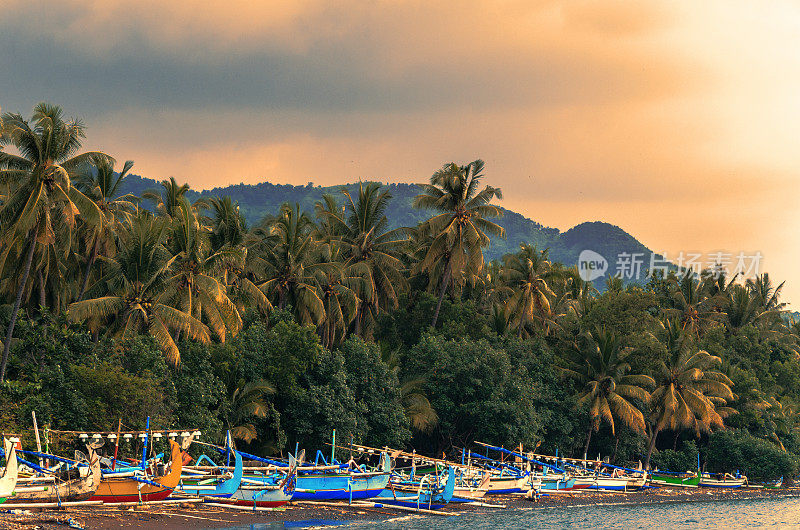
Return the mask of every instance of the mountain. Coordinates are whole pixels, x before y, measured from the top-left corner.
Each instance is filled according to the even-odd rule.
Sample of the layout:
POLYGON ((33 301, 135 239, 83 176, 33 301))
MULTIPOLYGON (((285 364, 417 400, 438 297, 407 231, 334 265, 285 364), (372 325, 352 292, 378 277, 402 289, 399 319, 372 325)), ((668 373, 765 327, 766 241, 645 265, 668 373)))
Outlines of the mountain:
MULTIPOLYGON (((485 253, 487 259, 499 259, 505 254, 517 251, 520 243, 527 242, 541 249, 549 247, 551 259, 570 265, 575 265, 582 250, 589 249, 605 257, 608 263, 608 273, 595 281, 598 287, 602 286, 606 276, 616 271, 617 257, 622 253, 643 254, 643 270, 649 265, 651 251, 634 237, 615 225, 598 221, 582 223, 562 233, 558 229, 545 226, 518 213, 503 208, 504 216, 497 221, 506 231, 506 240, 494 238, 485 253)), ((253 185, 242 184, 219 187, 199 192, 191 190, 187 196, 191 199, 228 195, 240 205, 240 210, 251 227, 257 223, 267 214, 275 213, 284 202, 298 203, 303 210, 313 215, 315 203, 326 193, 341 196, 341 188, 348 188, 354 195, 357 191, 358 183, 324 187, 311 184, 300 186, 265 182, 253 185)), ((414 226, 428 217, 430 212, 413 208, 412 203, 419 190, 413 184, 390 183, 384 185, 389 188, 393 198, 386 212, 392 228, 403 226, 414 226)), ((124 182, 122 193, 132 193, 140 196, 144 191, 157 189, 160 185, 157 181, 131 174, 124 182)))

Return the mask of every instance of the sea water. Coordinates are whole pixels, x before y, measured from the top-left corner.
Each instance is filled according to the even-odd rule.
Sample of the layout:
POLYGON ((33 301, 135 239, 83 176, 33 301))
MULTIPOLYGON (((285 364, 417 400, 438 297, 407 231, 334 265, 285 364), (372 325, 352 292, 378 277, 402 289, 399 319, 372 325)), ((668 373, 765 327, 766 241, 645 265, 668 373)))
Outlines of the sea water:
MULTIPOLYGON (((762 499, 712 501, 672 502, 640 505, 604 504, 577 506, 524 507, 492 510, 485 509, 465 510, 455 517, 410 515, 397 517, 386 521, 353 522, 339 521, 308 521, 308 527, 331 527, 361 529, 453 529, 460 528, 479 529, 575 528, 579 529, 592 528, 647 529, 653 528, 708 529, 723 530, 729 528, 800 528, 800 498, 777 497, 762 499)), ((302 520, 288 523, 272 523, 241 526, 236 529, 255 530, 306 526, 302 520)))

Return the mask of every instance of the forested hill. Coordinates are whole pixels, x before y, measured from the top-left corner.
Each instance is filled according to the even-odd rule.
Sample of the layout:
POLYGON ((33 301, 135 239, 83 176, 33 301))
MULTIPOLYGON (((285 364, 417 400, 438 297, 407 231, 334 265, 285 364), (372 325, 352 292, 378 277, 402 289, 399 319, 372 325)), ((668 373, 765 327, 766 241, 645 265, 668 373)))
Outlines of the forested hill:
MULTIPOLYGON (((487 259, 497 259, 508 253, 517 251, 520 242, 529 242, 541 249, 549 247, 551 259, 571 265, 576 263, 580 252, 585 249, 591 249, 603 255, 609 262, 609 272, 614 272, 617 257, 621 252, 646 254, 645 263, 649 263, 650 250, 632 236, 617 226, 602 222, 584 222, 563 233, 557 229, 545 226, 510 210, 504 209, 504 216, 497 221, 506 229, 506 240, 494 238, 486 253, 487 259)), ((251 227, 269 213, 275 213, 283 202, 298 203, 303 210, 313 215, 315 202, 325 193, 341 196, 342 185, 323 187, 310 184, 301 186, 265 182, 253 185, 241 184, 197 192, 192 190, 189 195, 192 200, 202 196, 207 197, 227 195, 240 204, 240 209, 251 227)), ((393 228, 401 226, 415 226, 428 217, 431 213, 411 207, 413 199, 420 191, 414 184, 393 183, 385 185, 390 189, 393 199, 387 212, 387 216, 393 228)), ((140 196, 144 191, 157 189, 158 181, 131 174, 125 181, 123 193, 133 193, 140 196)), ((355 194, 358 184, 344 185, 355 194)))

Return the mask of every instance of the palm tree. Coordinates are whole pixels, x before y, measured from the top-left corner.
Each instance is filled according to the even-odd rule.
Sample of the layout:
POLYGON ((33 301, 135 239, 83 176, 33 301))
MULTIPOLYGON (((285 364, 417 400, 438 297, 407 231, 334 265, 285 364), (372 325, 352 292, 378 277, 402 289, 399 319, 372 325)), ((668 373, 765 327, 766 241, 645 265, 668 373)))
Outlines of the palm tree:
POLYGON ((349 275, 361 278, 354 286, 357 290, 359 305, 355 320, 355 334, 362 335, 369 329, 371 323, 381 310, 398 307, 398 294, 406 287, 406 280, 402 273, 403 265, 398 256, 405 241, 401 236, 402 229, 387 230, 388 222, 385 212, 392 195, 376 183, 360 184, 356 201, 346 188, 341 190, 346 199, 344 208, 338 207, 331 196, 326 196, 316 206, 317 216, 322 220, 325 234, 328 239, 336 239, 341 242, 342 254, 349 275))
POLYGON ((569 315, 579 322, 593 307, 597 291, 592 282, 588 282, 582 279, 576 266, 565 268, 560 264, 555 264, 552 268, 554 279, 550 284, 555 296, 555 301, 552 312, 558 317, 562 318, 569 315))
POLYGON ((670 280, 672 291, 673 308, 670 312, 679 317, 682 327, 694 336, 699 336, 721 318, 720 313, 714 310, 716 299, 711 297, 708 290, 709 286, 708 277, 698 277, 690 270, 686 270, 680 278, 672 276, 670 280))
POLYGON ((125 222, 124 228, 120 233, 120 250, 114 258, 101 258, 106 264, 105 273, 89 292, 97 297, 70 304, 67 314, 72 321, 87 321, 96 332, 101 325, 108 324, 109 333, 124 339, 143 333, 152 336, 166 355, 169 362, 176 366, 180 363, 180 352, 170 332, 184 332, 190 337, 203 343, 210 342, 208 328, 192 315, 169 304, 171 280, 173 276, 173 265, 177 258, 172 256, 163 245, 166 229, 166 220, 154 217, 144 212, 125 222))
POLYGON ((265 396, 276 393, 274 387, 266 381, 258 380, 245 383, 244 380, 239 380, 237 386, 231 391, 229 410, 224 419, 226 428, 230 431, 231 437, 248 443, 257 438, 257 431, 251 419, 266 417, 270 406, 265 400, 265 396))
POLYGON ((171 218, 180 213, 179 212, 181 200, 190 189, 189 185, 185 183, 179 185, 173 176, 168 179, 162 180, 160 184, 161 190, 148 190, 142 194, 142 199, 153 201, 157 213, 171 218))
POLYGON ((694 430, 698 434, 709 431, 713 428, 724 428, 723 418, 736 412, 724 405, 735 398, 731 389, 732 381, 724 374, 715 368, 721 365, 721 359, 703 350, 695 351, 691 346, 690 340, 692 335, 678 320, 666 320, 664 326, 666 333, 664 344, 667 350, 667 360, 661 362, 658 378, 658 385, 651 395, 651 420, 654 425, 644 466, 647 469, 659 433, 666 428, 675 431, 686 429, 694 430))
POLYGON ((424 191, 414 199, 414 207, 432 209, 440 213, 424 222, 424 230, 430 234, 431 239, 424 256, 417 268, 432 277, 437 268, 437 264, 441 264, 438 301, 430 325, 436 326, 442 301, 453 278, 460 282, 461 276, 468 268, 474 273, 479 273, 483 265, 483 248, 489 245, 490 235, 504 237, 505 229, 486 218, 502 216, 502 211, 490 202, 495 198, 502 199, 501 189, 488 186, 478 191, 485 163, 481 160, 476 160, 463 167, 451 162, 432 175, 429 184, 417 184, 424 191))
POLYGON ((133 168, 133 161, 129 160, 125 162, 123 167, 119 174, 115 173, 114 162, 106 157, 94 159, 93 165, 87 166, 76 177, 75 186, 94 202, 103 214, 94 225, 87 225, 86 236, 86 248, 90 249, 88 259, 78 295, 75 301, 81 301, 86 291, 92 269, 99 252, 105 255, 112 255, 115 247, 114 236, 121 218, 132 213, 135 209, 136 197, 130 194, 119 196, 120 188, 128 173, 133 168))
POLYGON ((408 419, 411 427, 415 431, 429 434, 438 423, 439 417, 427 397, 424 389, 426 381, 424 377, 400 378, 400 357, 397 351, 382 350, 381 355, 382 360, 398 377, 401 395, 401 402, 404 408, 405 415, 408 419))
POLYGON ((209 207, 212 211, 213 216, 211 220, 212 228, 210 239, 213 251, 221 250, 223 247, 234 248, 243 245, 247 232, 247 222, 241 214, 238 203, 234 203, 228 195, 221 198, 215 197, 207 200, 209 207))
POLYGON ((528 326, 537 320, 542 326, 546 330, 556 325, 551 310, 550 298, 555 296, 548 283, 553 277, 547 249, 541 252, 527 243, 521 243, 519 253, 506 255, 504 259, 504 266, 501 273, 507 289, 510 293, 506 306, 512 327, 516 329, 519 337, 528 336, 528 326))
POLYGON ((606 420, 615 436, 615 418, 636 432, 644 434, 646 430, 644 415, 631 400, 636 400, 644 404, 649 403, 650 395, 644 387, 655 387, 655 381, 649 376, 642 374, 629 374, 631 367, 626 360, 632 350, 621 346, 620 341, 613 333, 602 328, 597 328, 594 333, 583 332, 580 343, 573 346, 570 359, 566 359, 560 368, 564 374, 584 387, 578 399, 578 404, 588 406, 590 418, 590 425, 583 453, 587 454, 593 431, 598 431, 601 421, 606 420))
POLYGON ((736 284, 730 287, 727 291, 728 302, 725 308, 725 322, 730 332, 735 333, 746 325, 755 323, 759 318, 761 314, 758 301, 751 291, 744 286, 736 284))
POLYGON ((202 321, 224 342, 229 333, 235 336, 241 328, 242 322, 238 309, 228 296, 226 286, 217 278, 217 274, 225 267, 225 263, 238 262, 241 258, 239 249, 226 247, 216 252, 211 251, 208 228, 201 225, 197 211, 183 196, 172 218, 172 230, 169 245, 173 259, 169 282, 171 289, 166 290, 163 297, 165 301, 171 297, 174 306, 202 321))
MULTIPOLYGON (((22 259, 22 274, 11 276, 18 279, 16 286, 10 281, 16 294, 4 343, 3 356, 0 365, 0 381, 4 380, 10 345, 19 310, 31 270, 37 245, 51 255, 39 262, 47 265, 55 255, 53 247, 58 243, 64 244, 68 252, 76 215, 80 214, 89 222, 95 222, 102 215, 96 205, 82 193, 71 185, 71 177, 89 161, 111 157, 101 152, 75 153, 80 149, 85 133, 85 126, 77 119, 65 121, 60 107, 41 102, 33 110, 33 126, 19 114, 8 113, 3 115, 2 144, 15 146, 21 155, 16 155, 0 151, 0 179, 12 183, 12 192, 0 211, 0 226, 3 232, 0 259, 0 270, 6 269, 9 253, 22 259)), ((41 288, 44 284, 43 276, 37 274, 41 288)))
POLYGON ((272 310, 272 305, 263 291, 255 285, 256 274, 253 265, 254 260, 248 251, 248 229, 246 221, 240 212, 239 205, 233 202, 229 196, 220 198, 216 197, 207 200, 207 206, 211 211, 209 240, 212 254, 224 255, 225 259, 219 260, 216 266, 221 269, 220 281, 227 291, 227 295, 242 316, 247 307, 254 307, 266 314, 272 310))
POLYGON ((780 311, 787 307, 785 303, 780 302, 781 292, 785 282, 781 282, 777 287, 774 287, 768 273, 764 273, 752 279, 748 279, 746 283, 747 287, 753 292, 758 303, 762 311, 780 311))
POLYGON ((279 216, 265 219, 252 235, 251 249, 256 254, 254 268, 258 269, 265 279, 258 287, 273 299, 273 304, 282 309, 291 304, 299 321, 319 325, 324 319, 324 304, 319 295, 315 281, 314 270, 326 266, 316 258, 317 244, 313 238, 314 224, 305 213, 300 213, 299 205, 283 204, 279 216))
POLYGON ((748 289, 751 293, 754 301, 759 310, 759 315, 758 322, 761 326, 763 330, 769 332, 782 327, 786 323, 781 316, 787 304, 780 301, 781 292, 785 282, 783 282, 776 287, 774 287, 768 273, 764 273, 752 279, 748 279, 746 283, 748 289))
POLYGON ((351 286, 361 283, 362 279, 349 277, 347 273, 348 269, 340 260, 338 242, 334 241, 323 245, 320 250, 319 258, 324 265, 315 269, 316 282, 323 303, 325 316, 321 326, 321 336, 323 345, 327 348, 331 349, 344 338, 349 325, 356 316, 359 300, 351 286))

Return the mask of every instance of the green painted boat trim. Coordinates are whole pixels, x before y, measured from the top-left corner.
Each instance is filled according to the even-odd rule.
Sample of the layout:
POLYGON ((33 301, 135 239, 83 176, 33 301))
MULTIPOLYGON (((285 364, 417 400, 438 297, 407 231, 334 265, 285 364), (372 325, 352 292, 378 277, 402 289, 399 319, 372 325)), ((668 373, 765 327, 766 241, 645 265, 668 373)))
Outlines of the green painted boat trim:
POLYGON ((665 484, 677 486, 693 487, 697 487, 700 481, 700 477, 696 475, 689 476, 685 475, 662 475, 654 472, 651 477, 651 482, 659 484, 665 484))

